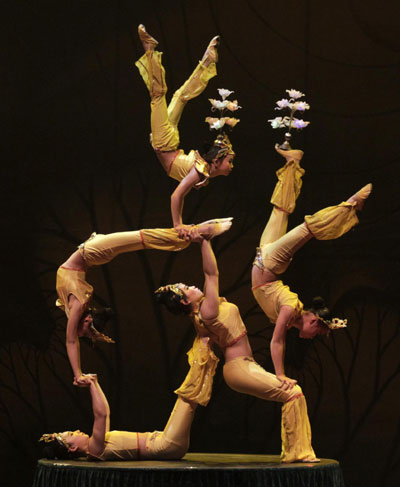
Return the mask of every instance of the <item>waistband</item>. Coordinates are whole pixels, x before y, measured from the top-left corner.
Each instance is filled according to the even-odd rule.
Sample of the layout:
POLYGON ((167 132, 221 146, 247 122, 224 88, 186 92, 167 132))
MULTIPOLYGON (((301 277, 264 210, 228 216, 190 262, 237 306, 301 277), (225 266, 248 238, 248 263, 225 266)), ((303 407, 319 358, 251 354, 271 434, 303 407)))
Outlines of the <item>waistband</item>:
POLYGON ((276 280, 277 281, 273 281, 258 285, 251 288, 253 290, 254 290, 261 287, 266 286, 272 285, 274 283, 278 281, 276 280))
POLYGON ((239 356, 232 359, 224 363, 224 367, 229 364, 236 361, 241 360, 255 362, 255 361, 254 357, 244 355, 246 356, 239 356))

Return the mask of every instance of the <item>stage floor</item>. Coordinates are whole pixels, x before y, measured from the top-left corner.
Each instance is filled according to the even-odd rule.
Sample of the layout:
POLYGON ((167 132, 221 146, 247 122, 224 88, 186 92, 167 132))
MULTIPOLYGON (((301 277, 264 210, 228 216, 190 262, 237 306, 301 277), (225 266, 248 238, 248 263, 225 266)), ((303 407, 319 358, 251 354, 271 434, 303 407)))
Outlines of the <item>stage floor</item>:
POLYGON ((283 464, 279 462, 279 456, 266 455, 193 453, 188 453, 181 461, 134 461, 90 462, 84 459, 73 460, 39 460, 33 487, 58 487, 70 485, 97 487, 104 486, 109 487, 130 486, 141 487, 152 485, 159 487, 175 486, 234 487, 344 487, 342 473, 338 461, 322 458, 320 463, 303 463, 283 464))

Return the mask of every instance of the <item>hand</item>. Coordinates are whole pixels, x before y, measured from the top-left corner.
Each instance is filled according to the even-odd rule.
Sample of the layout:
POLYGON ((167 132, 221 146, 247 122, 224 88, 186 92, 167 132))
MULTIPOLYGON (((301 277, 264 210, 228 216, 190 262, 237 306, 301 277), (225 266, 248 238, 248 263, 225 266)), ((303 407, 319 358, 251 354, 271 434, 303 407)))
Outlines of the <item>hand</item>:
POLYGON ((277 153, 284 157, 286 161, 294 160, 299 162, 302 158, 304 154, 304 152, 300 150, 293 149, 289 150, 284 150, 280 148, 278 144, 275 144, 275 149, 277 153))
POLYGON ((201 235, 197 226, 195 226, 190 230, 189 235, 190 241, 193 242, 200 243, 204 241, 205 240, 202 234, 201 235))
POLYGON ((276 377, 281 381, 281 385, 280 387, 284 390, 290 390, 297 384, 297 380, 291 379, 286 376, 287 375, 281 374, 276 377))
POLYGON ((95 374, 83 374, 83 373, 78 377, 74 377, 73 385, 80 387, 88 387, 92 384, 90 383, 97 381, 97 375, 95 374))
POLYGON ((190 239, 190 232, 194 226, 190 225, 179 224, 174 227, 176 229, 178 233, 178 237, 187 241, 191 240, 190 239))

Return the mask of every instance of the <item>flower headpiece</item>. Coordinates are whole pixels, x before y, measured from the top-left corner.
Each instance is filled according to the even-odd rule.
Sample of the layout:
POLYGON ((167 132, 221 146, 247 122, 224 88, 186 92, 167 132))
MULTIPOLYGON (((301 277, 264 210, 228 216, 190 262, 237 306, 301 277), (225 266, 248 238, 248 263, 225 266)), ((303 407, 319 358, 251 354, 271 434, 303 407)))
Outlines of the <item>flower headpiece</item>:
POLYGON ((207 117, 205 120, 209 125, 210 130, 219 130, 220 133, 214 142, 214 145, 221 146, 221 149, 218 153, 218 157, 225 156, 230 154, 235 155, 232 146, 226 133, 221 131, 224 126, 228 126, 232 129, 241 121, 236 118, 224 116, 226 110, 233 112, 241 108, 238 104, 238 100, 231 101, 226 98, 234 92, 226 89, 218 89, 219 94, 223 100, 209 99, 212 106, 211 110, 214 111, 218 110, 220 117, 207 117))
POLYGON ((319 320, 323 322, 330 330, 333 330, 347 327, 347 319, 333 318, 330 320, 324 319, 322 318, 317 314, 319 320))
POLYGON ((40 441, 38 442, 43 441, 47 443, 54 441, 57 441, 60 445, 65 447, 67 449, 70 447, 62 435, 62 433, 53 433, 51 434, 43 434, 39 440, 40 441))
POLYGON ((285 127, 289 128, 285 135, 285 142, 279 146, 282 149, 287 150, 291 150, 290 142, 291 136, 290 132, 292 128, 299 129, 304 128, 311 122, 300 119, 294 117, 295 112, 299 111, 303 112, 309 109, 310 105, 304 101, 297 101, 300 98, 306 95, 294 89, 286 90, 290 99, 284 98, 276 102, 277 106, 274 110, 280 110, 287 109, 291 112, 289 116, 280 117, 276 117, 273 119, 268 120, 270 123, 273 129, 285 127))
POLYGON ((183 291, 175 284, 172 284, 168 285, 159 287, 156 291, 154 291, 155 294, 162 293, 170 291, 177 295, 182 299, 184 299, 185 296, 183 291))

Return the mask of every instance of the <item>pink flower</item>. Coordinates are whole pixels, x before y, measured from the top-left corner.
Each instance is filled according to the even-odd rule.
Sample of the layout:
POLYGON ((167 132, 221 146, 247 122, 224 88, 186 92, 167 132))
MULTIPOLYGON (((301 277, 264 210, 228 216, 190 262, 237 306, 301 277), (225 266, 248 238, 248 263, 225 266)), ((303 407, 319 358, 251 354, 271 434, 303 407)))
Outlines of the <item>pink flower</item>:
POLYGON ((290 103, 288 99, 281 99, 276 102, 278 106, 274 108, 276 109, 274 110, 281 110, 285 108, 289 108, 290 109, 292 108, 292 104, 290 103))
POLYGON ((305 121, 301 119, 298 119, 294 118, 291 125, 292 128, 301 129, 305 128, 310 122, 309 121, 305 121))
POLYGON ((298 101, 294 103, 293 106, 294 111, 304 111, 309 109, 310 107, 311 106, 304 101, 298 101))

